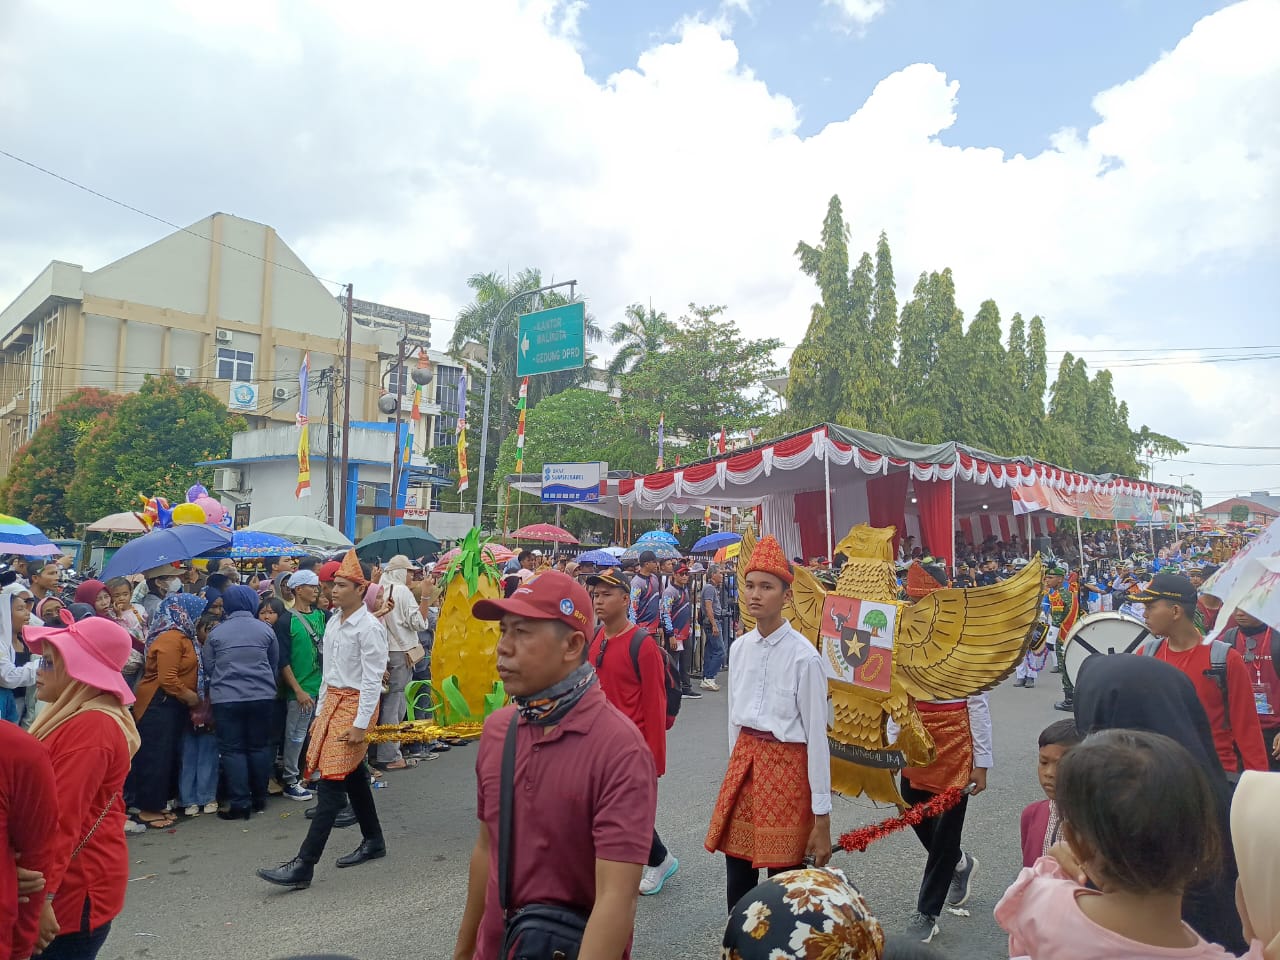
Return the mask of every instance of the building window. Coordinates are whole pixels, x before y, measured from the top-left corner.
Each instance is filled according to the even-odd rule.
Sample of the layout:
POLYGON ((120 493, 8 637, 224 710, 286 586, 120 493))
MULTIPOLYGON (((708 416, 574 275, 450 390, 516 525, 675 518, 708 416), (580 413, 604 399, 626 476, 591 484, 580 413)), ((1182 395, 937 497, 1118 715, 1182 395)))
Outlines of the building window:
POLYGON ((462 368, 452 366, 438 365, 435 371, 435 397, 441 412, 435 418, 433 437, 433 447, 452 446, 456 444, 456 433, 459 410, 458 405, 458 384, 462 374, 462 368))
POLYGON ((219 348, 217 352, 217 379, 248 382, 252 381, 254 356, 252 352, 240 351, 228 348, 219 348))

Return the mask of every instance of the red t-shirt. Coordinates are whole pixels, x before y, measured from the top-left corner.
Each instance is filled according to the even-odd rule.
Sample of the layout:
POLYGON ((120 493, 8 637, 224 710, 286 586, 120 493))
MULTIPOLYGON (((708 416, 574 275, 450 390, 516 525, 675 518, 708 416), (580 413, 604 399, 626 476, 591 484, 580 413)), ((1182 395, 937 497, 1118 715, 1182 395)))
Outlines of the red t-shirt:
POLYGON ((605 634, 603 627, 598 631, 589 650, 589 662, 594 666, 607 699, 637 726, 652 754, 659 778, 665 773, 666 735, 666 670, 663 656, 654 639, 641 642, 637 657, 640 671, 639 680, 630 653, 632 639, 639 627, 633 625, 609 640, 602 660, 600 652, 605 634))
POLYGON ((16 869, 18 862, 25 868, 48 874, 53 840, 56 833, 58 801, 52 767, 43 744, 14 724, 0 721, 0 931, 9 930, 9 934, 0 933, 0 960, 29 957, 34 944, 44 898, 42 894, 31 895, 27 904, 18 904, 16 869))
POLYGON ((1190 678, 1208 717, 1218 755, 1226 772, 1236 772, 1239 766, 1233 745, 1238 748, 1246 769, 1266 771, 1268 767, 1267 755, 1252 690, 1252 677, 1239 653, 1233 650, 1228 653, 1226 664, 1226 680, 1230 698, 1230 729, 1226 728, 1223 695, 1217 680, 1205 675, 1211 665, 1209 644, 1199 644, 1185 652, 1170 651, 1167 639, 1162 641, 1154 656, 1175 666, 1190 678))
POLYGON ((95 929, 114 919, 123 909, 128 880, 129 860, 124 828, 125 802, 121 792, 130 767, 130 753, 122 730, 114 718, 100 711, 85 711, 57 727, 43 740, 51 759, 57 785, 59 813, 52 867, 46 874, 46 892, 56 892, 54 911, 62 933, 79 932, 86 895, 91 901, 89 929, 95 929), (92 830, 94 834, 74 858, 70 855, 92 830), (93 825, 108 810, 95 831, 93 825))
MULTIPOLYGON (((608 703, 599 685, 593 686, 559 724, 549 730, 519 721, 514 779, 513 850, 511 869, 512 910, 531 903, 556 903, 589 913, 595 902, 595 860, 645 864, 649 856, 656 810, 656 778, 652 758, 635 725, 608 703)), ((485 910, 479 926, 474 960, 497 960, 505 929, 498 894, 498 866, 501 760, 507 727, 518 717, 513 706, 495 712, 485 722, 477 756, 477 815, 489 834, 490 851, 485 910)), ((631 957, 629 943, 622 960, 631 957)))
MULTIPOLYGON (((1280 727, 1280 676, 1272 659, 1272 633, 1270 627, 1255 636, 1256 645, 1253 651, 1253 660, 1245 663, 1251 683, 1261 684, 1266 688, 1268 701, 1272 712, 1266 715, 1259 714, 1259 720, 1264 731, 1274 731, 1280 727)), ((1234 648, 1244 657, 1249 639, 1242 631, 1236 631, 1234 648)))

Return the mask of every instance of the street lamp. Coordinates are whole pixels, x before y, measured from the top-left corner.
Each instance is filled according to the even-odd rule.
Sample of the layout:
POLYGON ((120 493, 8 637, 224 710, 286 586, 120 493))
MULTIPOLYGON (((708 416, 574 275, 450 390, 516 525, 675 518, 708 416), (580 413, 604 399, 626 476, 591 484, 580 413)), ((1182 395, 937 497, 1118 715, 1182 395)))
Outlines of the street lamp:
POLYGON ((499 310, 489 333, 486 366, 486 376, 481 429, 481 443, 479 463, 478 484, 474 521, 477 528, 482 527, 482 515, 484 496, 491 391, 494 342, 497 330, 506 311, 521 298, 566 286, 570 287, 570 301, 574 300, 574 290, 577 280, 570 280, 547 285, 534 289, 518 292, 505 302, 499 310))

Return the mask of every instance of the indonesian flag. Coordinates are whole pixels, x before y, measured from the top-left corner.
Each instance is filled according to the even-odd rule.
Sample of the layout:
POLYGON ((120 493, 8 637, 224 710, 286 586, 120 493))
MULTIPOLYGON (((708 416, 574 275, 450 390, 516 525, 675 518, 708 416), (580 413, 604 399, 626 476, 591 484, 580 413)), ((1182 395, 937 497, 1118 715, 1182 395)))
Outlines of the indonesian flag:
POLYGON ((1011 489, 1012 504, 1014 516, 1019 516, 1045 509, 1045 505, 1038 502, 1034 499, 1034 493, 1032 489, 1016 486, 1011 489))

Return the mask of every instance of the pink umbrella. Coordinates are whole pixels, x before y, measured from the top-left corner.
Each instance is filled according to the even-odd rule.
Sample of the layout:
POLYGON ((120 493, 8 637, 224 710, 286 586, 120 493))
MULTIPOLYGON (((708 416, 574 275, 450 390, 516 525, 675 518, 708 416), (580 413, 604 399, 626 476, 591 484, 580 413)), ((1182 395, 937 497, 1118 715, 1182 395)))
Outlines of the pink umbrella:
MULTIPOLYGON (((516 555, 516 551, 504 545, 497 543, 493 543, 483 547, 483 552, 486 559, 495 564, 503 564, 516 555)), ((438 558, 437 562, 432 569, 433 574, 443 572, 448 566, 460 553, 460 548, 454 548, 438 558)))
POLYGON ((518 540, 529 540, 541 542, 569 544, 578 544, 579 540, 568 531, 555 525, 546 523, 539 523, 522 527, 511 534, 512 538, 518 540))

